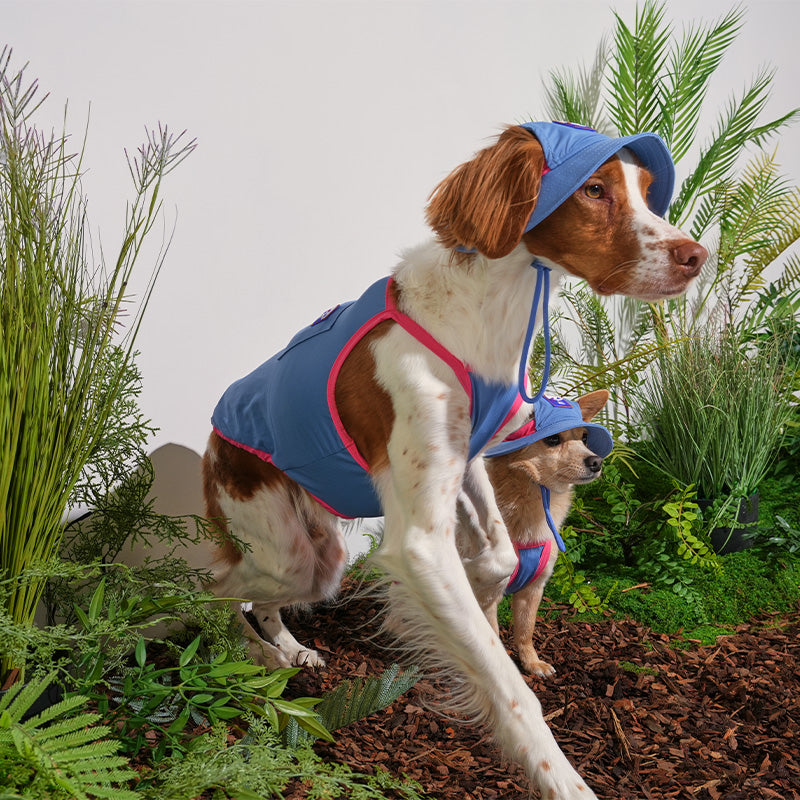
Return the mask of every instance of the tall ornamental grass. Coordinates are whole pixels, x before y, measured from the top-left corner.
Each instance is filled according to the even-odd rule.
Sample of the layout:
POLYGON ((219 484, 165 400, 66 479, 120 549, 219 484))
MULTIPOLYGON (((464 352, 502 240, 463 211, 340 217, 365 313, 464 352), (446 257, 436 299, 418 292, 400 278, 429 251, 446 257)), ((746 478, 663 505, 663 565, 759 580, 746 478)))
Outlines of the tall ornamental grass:
MULTIPOLYGON (((133 304, 125 295, 144 241, 160 216, 160 181, 195 148, 164 128, 148 132, 146 141, 127 162, 134 187, 133 201, 127 206, 124 234, 118 256, 112 264, 92 261, 87 222, 87 203, 80 190, 83 151, 72 153, 67 133, 44 135, 33 122, 44 98, 39 100, 37 83, 24 80, 24 69, 12 70, 10 48, 0 50, 0 579, 11 579, 54 558, 61 536, 62 522, 72 491, 102 438, 105 424, 112 414, 133 355, 134 340, 169 242, 160 248, 144 294, 133 304), (121 314, 124 310, 128 329, 122 331, 121 314)), ((31 622, 43 588, 41 579, 22 583, 9 597, 6 610, 15 621, 31 622)), ((18 665, 2 662, 1 674, 18 665)))
POLYGON ((774 460, 793 410, 786 400, 786 369, 778 338, 744 354, 740 341, 729 326, 718 331, 681 340, 661 354, 656 369, 645 383, 642 393, 642 413, 647 422, 646 457, 656 466, 685 485, 694 484, 700 498, 747 497, 755 492, 774 460))

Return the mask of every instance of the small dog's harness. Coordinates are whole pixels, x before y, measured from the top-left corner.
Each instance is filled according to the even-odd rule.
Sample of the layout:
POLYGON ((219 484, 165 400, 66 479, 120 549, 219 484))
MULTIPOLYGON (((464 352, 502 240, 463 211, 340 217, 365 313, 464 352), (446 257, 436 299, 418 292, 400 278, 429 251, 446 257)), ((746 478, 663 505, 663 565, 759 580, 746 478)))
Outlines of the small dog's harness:
POLYGON ((341 517, 373 517, 383 513, 368 472, 369 465, 342 424, 335 400, 335 384, 345 358, 370 330, 387 319, 396 322, 450 366, 469 397, 472 428, 468 459, 473 459, 517 411, 523 402, 517 386, 485 382, 396 306, 393 279, 385 278, 372 285, 359 300, 334 307, 296 335, 283 350, 227 389, 211 416, 214 429, 222 438, 270 463, 290 476, 331 512, 341 517))
MULTIPOLYGON (((552 549, 552 541, 548 540, 543 543, 529 545, 525 544, 513 543, 518 560, 517 565, 504 592, 505 595, 510 595, 519 591, 541 575, 548 563, 552 549)), ((563 547, 559 544, 559 549, 564 551, 563 547)))

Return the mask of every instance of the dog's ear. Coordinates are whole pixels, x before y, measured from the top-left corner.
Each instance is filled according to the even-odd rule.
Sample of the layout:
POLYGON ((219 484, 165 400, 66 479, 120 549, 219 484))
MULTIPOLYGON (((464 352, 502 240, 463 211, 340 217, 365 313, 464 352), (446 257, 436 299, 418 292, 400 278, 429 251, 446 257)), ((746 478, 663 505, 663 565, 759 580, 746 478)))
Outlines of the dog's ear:
POLYGON ((491 258, 499 258, 508 254, 520 242, 526 225, 533 211, 540 189, 544 158, 541 146, 528 130, 519 126, 511 126, 502 133, 496 143, 479 152, 472 160, 461 165, 442 181, 432 193, 427 207, 426 218, 442 245, 448 248, 459 246, 476 250, 491 258))
POLYGON ((581 410, 582 419, 586 422, 590 421, 606 404, 610 396, 609 390, 600 389, 577 398, 577 402, 581 410))

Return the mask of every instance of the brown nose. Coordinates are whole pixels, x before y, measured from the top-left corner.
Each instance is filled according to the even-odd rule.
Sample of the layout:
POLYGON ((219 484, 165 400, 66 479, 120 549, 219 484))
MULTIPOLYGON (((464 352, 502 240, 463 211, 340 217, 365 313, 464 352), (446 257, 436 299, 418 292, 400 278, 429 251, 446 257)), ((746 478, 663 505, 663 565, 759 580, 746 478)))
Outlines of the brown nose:
POLYGON ((708 252, 703 246, 696 242, 692 241, 687 241, 675 247, 673 254, 677 265, 685 274, 688 278, 693 278, 698 275, 708 256, 708 252))

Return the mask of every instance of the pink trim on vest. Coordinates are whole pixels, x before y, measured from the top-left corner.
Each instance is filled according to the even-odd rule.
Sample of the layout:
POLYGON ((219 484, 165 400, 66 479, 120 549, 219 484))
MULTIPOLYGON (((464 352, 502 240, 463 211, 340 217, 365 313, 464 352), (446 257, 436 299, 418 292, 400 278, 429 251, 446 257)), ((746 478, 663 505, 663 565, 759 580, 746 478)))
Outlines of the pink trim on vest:
POLYGON ((274 465, 270 454, 239 442, 226 436, 217 427, 212 427, 213 431, 223 440, 236 447, 252 454, 259 458, 261 460, 274 465))
MULTIPOLYGON (((283 474, 286 475, 284 471, 274 465, 272 458, 269 454, 234 440, 226 436, 217 428, 213 426, 213 431, 222 439, 230 444, 251 454, 257 457, 261 460, 272 465, 283 474)), ((321 499, 306 489, 305 491, 317 502, 333 515, 345 519, 350 519, 352 518, 341 514, 321 499)))
MULTIPOLYGON (((370 319, 357 330, 340 352, 335 360, 330 373, 327 385, 328 407, 336 430, 350 455, 365 471, 369 472, 369 465, 346 430, 341 420, 335 400, 335 385, 341 368, 345 360, 354 348, 369 331, 383 321, 391 320, 396 322, 421 343, 449 365, 467 394, 470 402, 470 414, 472 409, 472 387, 468 372, 464 364, 435 339, 426 330, 397 308, 392 297, 393 277, 387 280, 385 309, 370 319)), ((514 410, 503 423, 504 425, 517 409, 522 401, 519 397, 519 403, 515 403, 514 410)))

